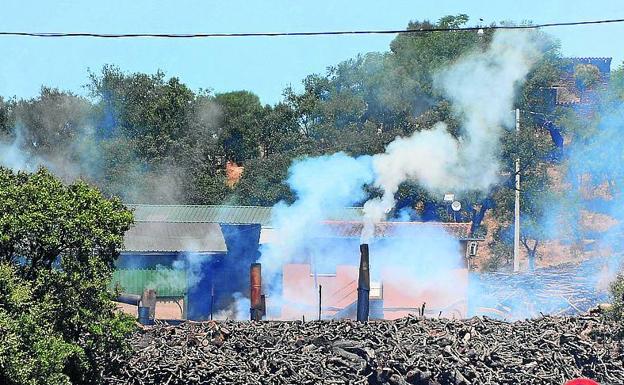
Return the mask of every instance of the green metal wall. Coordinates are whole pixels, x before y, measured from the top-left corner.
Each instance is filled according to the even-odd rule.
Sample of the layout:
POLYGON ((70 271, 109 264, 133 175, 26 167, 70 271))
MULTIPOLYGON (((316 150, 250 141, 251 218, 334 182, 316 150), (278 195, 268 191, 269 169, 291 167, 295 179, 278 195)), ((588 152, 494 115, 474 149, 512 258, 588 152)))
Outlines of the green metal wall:
POLYGON ((141 295, 145 289, 155 289, 158 297, 183 297, 187 292, 187 280, 186 271, 182 270, 168 269, 119 269, 114 272, 112 282, 112 287, 119 285, 125 293, 141 295))

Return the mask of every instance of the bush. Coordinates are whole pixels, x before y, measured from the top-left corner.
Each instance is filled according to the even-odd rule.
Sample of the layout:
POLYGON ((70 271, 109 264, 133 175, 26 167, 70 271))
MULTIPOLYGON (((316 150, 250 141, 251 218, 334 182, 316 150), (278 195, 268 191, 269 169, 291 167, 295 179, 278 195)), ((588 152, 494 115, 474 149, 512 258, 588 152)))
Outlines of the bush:
POLYGON ((15 269, 7 263, 1 263, 0 269, 0 384, 48 384, 55 385, 70 384, 70 377, 62 371, 71 360, 82 361, 84 357, 84 351, 77 345, 64 341, 62 334, 52 329, 49 320, 49 303, 34 301, 32 287, 26 282, 17 276, 15 269))
POLYGON ((0 384, 96 384, 102 382, 102 373, 110 370, 108 356, 127 353, 125 339, 134 327, 134 320, 115 312, 108 286, 124 233, 132 222, 132 215, 117 199, 107 200, 95 189, 82 182, 65 186, 44 169, 30 174, 0 168, 0 384))

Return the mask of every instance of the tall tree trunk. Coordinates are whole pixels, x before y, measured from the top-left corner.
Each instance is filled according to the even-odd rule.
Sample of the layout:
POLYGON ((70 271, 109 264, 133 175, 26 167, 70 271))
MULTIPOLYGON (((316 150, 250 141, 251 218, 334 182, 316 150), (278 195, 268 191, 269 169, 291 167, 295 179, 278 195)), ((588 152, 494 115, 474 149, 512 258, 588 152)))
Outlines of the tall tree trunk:
POLYGON ((479 229, 486 213, 488 209, 493 208, 494 202, 490 194, 487 198, 482 201, 481 206, 477 212, 474 208, 472 211, 472 222, 470 232, 471 232, 471 236, 475 236, 476 233, 479 229))
POLYGON ((538 240, 534 240, 534 242, 533 246, 529 246, 529 240, 527 239, 523 239, 522 242, 527 252, 528 260, 528 269, 531 273, 535 271, 535 264, 536 252, 538 245, 539 241, 538 240))

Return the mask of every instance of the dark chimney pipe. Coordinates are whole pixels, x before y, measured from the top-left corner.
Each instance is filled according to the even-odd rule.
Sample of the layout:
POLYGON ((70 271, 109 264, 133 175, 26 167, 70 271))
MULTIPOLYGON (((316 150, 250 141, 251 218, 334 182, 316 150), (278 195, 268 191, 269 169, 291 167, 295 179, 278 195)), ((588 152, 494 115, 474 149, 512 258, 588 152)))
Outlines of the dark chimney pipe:
POLYGON ((123 303, 136 306, 139 306, 139 302, 141 301, 141 297, 142 296, 133 294, 122 293, 114 300, 117 302, 123 303))
POLYGON ((261 290, 262 285, 261 282, 261 263, 251 263, 250 274, 250 316, 252 321, 261 321, 263 313, 263 309, 261 290))
POLYGON ((156 295, 155 290, 151 289, 152 290, 145 290, 143 296, 135 295, 136 294, 121 293, 118 297, 114 298, 116 302, 137 306, 138 321, 142 324, 147 325, 152 324, 155 317, 156 295))
POLYGON ((364 322, 368 321, 369 315, 369 304, 370 282, 369 257, 369 248, 368 244, 360 244, 360 252, 361 256, 360 261, 358 282, 357 313, 357 321, 364 322))

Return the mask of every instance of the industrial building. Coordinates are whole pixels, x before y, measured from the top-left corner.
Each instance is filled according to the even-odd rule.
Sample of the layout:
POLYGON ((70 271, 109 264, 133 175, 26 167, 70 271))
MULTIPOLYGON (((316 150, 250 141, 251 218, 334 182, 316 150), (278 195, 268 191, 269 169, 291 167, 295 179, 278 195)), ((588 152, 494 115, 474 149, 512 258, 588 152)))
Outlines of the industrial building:
POLYGON ((124 292, 141 295, 145 289, 155 289, 157 297, 156 318, 178 318, 196 320, 206 320, 217 309, 223 308, 231 299, 233 293, 248 291, 248 274, 249 264, 255 262, 259 256, 258 247, 261 227, 270 215, 270 209, 258 207, 221 206, 156 205, 128 205, 134 212, 135 224, 125 235, 124 243, 114 276, 114 284, 118 284, 124 292))
MULTIPOLYGON (((279 240, 279 233, 272 225, 272 208, 243 206, 129 205, 135 216, 135 225, 127 232, 113 281, 126 293, 140 295, 147 289, 155 290, 157 299, 156 318, 203 320, 208 319, 229 306, 236 295, 249 296, 249 269, 251 264, 258 261, 261 247, 279 240)), ((282 265, 279 289, 282 299, 278 304, 267 299, 267 318, 280 319, 297 319, 303 316, 312 317, 317 314, 319 285, 324 291, 322 311, 322 318, 353 318, 358 268, 358 249, 362 225, 362 208, 344 208, 322 224, 329 232, 313 241, 314 246, 282 265), (342 259, 328 251, 344 250, 342 259)), ((375 242, 371 243, 372 261, 376 252, 381 254, 385 241, 432 229, 440 229, 457 239, 457 254, 465 258, 449 273, 456 275, 452 296, 440 287, 432 288, 422 284, 419 290, 405 291, 405 284, 395 279, 392 270, 405 267, 388 265, 372 277, 370 296, 372 318, 396 318, 417 310, 426 298, 430 303, 428 311, 443 311, 450 315, 460 316, 466 314, 465 298, 457 298, 457 292, 463 292, 467 286, 469 262, 478 252, 478 243, 482 240, 469 237, 470 223, 406 222, 385 222, 375 225, 375 242)))

